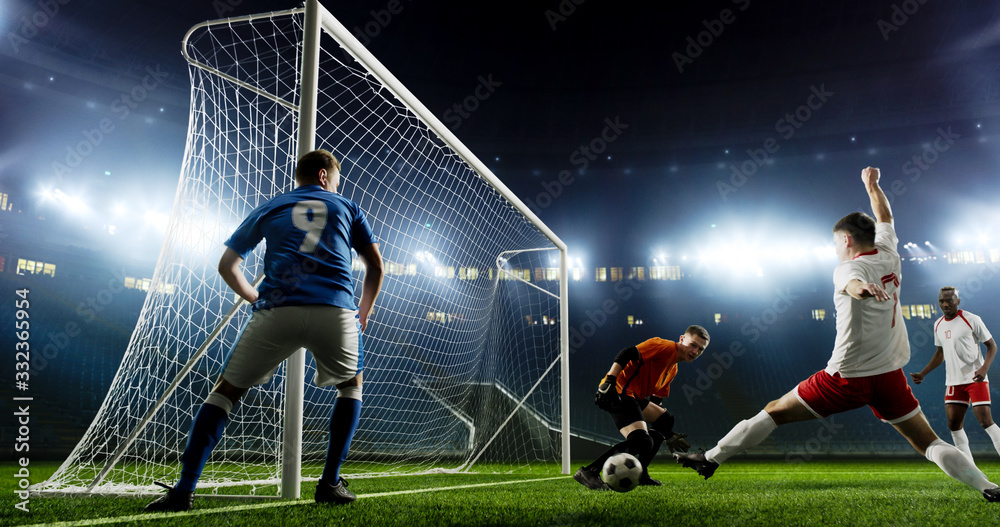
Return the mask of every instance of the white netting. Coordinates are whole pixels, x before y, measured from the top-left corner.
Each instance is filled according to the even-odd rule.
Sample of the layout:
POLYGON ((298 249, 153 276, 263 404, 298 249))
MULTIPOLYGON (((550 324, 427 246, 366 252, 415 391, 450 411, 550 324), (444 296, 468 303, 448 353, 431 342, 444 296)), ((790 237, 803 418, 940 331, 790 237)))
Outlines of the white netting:
MULTIPOLYGON (((342 193, 366 210, 386 263, 385 283, 364 339, 365 355, 364 407, 345 472, 349 474, 409 473, 438 469, 523 466, 559 460, 560 395, 557 251, 550 240, 362 66, 349 57, 326 32, 321 39, 316 146, 333 151, 343 163, 342 193)), ((179 459, 193 415, 221 372, 223 361, 251 312, 245 304, 227 321, 235 297, 215 271, 223 242, 248 213, 268 198, 292 188, 297 133, 302 24, 301 12, 201 27, 188 40, 192 86, 191 117, 184 163, 169 227, 150 290, 126 354, 99 414, 68 460, 38 491, 79 491, 114 492, 149 491, 154 479, 172 481, 179 474, 179 459), (173 391, 169 388, 191 359, 192 366, 173 391), (192 361, 201 346, 205 354, 192 361)), ((203 490, 239 486, 223 493, 274 494, 281 469, 284 366, 268 384, 254 388, 238 403, 198 485, 203 490)), ((315 479, 322 471, 334 391, 313 386, 314 364, 307 358, 302 452, 302 477, 315 479)), ((246 272, 256 276, 262 268, 263 245, 246 259, 246 272)))

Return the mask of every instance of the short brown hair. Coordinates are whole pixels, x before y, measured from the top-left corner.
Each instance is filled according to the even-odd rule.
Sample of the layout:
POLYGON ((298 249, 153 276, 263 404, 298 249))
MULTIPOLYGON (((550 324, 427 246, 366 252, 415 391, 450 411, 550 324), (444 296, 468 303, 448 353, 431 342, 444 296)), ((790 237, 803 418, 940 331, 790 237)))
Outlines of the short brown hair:
POLYGON ((685 334, 689 334, 703 338, 706 342, 706 345, 710 340, 710 336, 707 330, 703 327, 699 325, 691 325, 685 330, 685 334))
POLYGON ((873 245, 875 238, 875 220, 867 214, 862 212, 853 212, 840 219, 833 227, 833 233, 844 232, 850 235, 861 243, 867 245, 873 245))
POLYGON ((316 181, 320 170, 326 170, 331 173, 334 169, 340 170, 341 166, 336 157, 328 151, 322 149, 318 149, 307 153, 299 158, 295 171, 295 179, 300 184, 308 184, 316 181))

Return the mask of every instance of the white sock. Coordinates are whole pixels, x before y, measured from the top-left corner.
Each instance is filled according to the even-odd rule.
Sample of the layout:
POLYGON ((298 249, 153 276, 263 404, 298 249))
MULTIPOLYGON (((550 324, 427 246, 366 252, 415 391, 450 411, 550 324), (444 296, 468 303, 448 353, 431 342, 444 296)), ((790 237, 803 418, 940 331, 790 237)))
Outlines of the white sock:
POLYGON ((925 457, 939 466, 947 475, 972 487, 981 492, 986 489, 998 486, 989 481, 983 472, 979 470, 967 456, 958 449, 938 438, 928 446, 925 453, 925 457))
POLYGON ((990 437, 997 452, 1000 453, 1000 427, 996 423, 985 429, 985 430, 990 437))
POLYGON ((724 437, 720 440, 717 446, 706 452, 705 456, 707 460, 721 464, 734 455, 755 446, 765 439, 777 426, 773 420, 766 411, 762 410, 758 414, 751 418, 740 422, 724 437))
POLYGON ((235 404, 225 396, 213 391, 205 399, 204 403, 213 405, 223 409, 228 415, 232 410, 235 404))
POLYGON ((971 453, 970 444, 967 435, 963 429, 951 431, 954 445, 957 448, 967 455, 971 460, 973 457, 971 453))

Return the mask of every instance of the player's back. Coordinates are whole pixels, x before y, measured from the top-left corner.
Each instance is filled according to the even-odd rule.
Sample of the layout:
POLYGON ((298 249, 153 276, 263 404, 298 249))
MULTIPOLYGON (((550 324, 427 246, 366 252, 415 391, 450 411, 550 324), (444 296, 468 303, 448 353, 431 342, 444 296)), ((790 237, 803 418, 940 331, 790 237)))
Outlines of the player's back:
POLYGON ((879 222, 876 226, 875 250, 857 255, 853 260, 840 263, 834 273, 837 336, 832 357, 826 369, 831 374, 839 372, 843 377, 855 377, 875 375, 895 370, 903 366, 909 359, 909 348, 905 325, 899 307, 901 276, 900 260, 896 248, 898 242, 892 224, 879 222), (845 292, 846 284, 855 278, 863 282, 880 284, 889 296, 889 300, 881 302, 873 298, 855 299, 845 292))
POLYGON ((260 288, 260 299, 255 305, 255 309, 266 309, 283 305, 327 304, 355 310, 351 248, 374 243, 374 237, 363 213, 355 203, 342 196, 313 185, 304 185, 270 200, 253 212, 234 234, 230 241, 236 240, 232 247, 239 252, 258 243, 261 238, 266 240, 267 246, 264 260, 266 277, 260 288))

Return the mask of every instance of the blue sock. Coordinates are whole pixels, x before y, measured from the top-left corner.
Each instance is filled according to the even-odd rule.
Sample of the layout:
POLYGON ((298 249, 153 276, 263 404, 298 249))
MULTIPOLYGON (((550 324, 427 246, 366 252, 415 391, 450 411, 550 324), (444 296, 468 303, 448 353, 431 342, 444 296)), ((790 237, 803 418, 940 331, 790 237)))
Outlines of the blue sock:
POLYGON ((346 460, 352 439, 357 429, 360 417, 361 401, 357 399, 345 398, 337 398, 330 420, 330 431, 328 452, 326 462, 322 476, 323 480, 335 486, 339 481, 339 471, 342 464, 346 460))
POLYGON ((228 413, 220 407, 210 404, 203 404, 193 420, 187 443, 181 458, 182 465, 181 476, 174 488, 180 491, 193 492, 210 454, 222 436, 227 421, 228 413))

